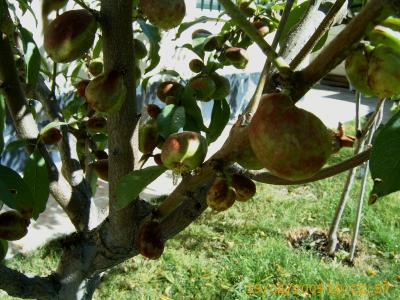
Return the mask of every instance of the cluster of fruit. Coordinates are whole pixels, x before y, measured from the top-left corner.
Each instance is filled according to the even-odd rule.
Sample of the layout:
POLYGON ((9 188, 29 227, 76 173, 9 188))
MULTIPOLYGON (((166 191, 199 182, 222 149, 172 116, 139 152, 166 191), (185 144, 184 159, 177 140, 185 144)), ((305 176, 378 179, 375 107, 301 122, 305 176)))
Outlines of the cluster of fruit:
POLYGON ((366 35, 366 39, 358 44, 356 48, 347 56, 345 64, 347 76, 351 84, 360 92, 365 95, 370 96, 374 95, 382 98, 389 97, 395 97, 400 95, 400 87, 399 83, 400 71, 400 18, 389 17, 376 26, 366 35))

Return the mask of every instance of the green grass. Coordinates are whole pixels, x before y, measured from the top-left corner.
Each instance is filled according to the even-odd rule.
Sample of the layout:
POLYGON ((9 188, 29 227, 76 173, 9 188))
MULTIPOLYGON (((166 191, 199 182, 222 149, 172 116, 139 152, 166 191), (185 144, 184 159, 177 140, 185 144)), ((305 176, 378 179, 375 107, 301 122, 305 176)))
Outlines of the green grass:
MULTIPOLYGON (((303 248, 293 248, 286 237, 288 232, 296 233, 299 228, 314 227, 328 229, 346 177, 344 173, 335 177, 310 184, 291 187, 281 187, 258 184, 258 195, 246 203, 237 203, 227 212, 216 214, 209 209, 195 222, 175 238, 167 242, 165 252, 159 261, 151 261, 138 256, 118 266, 108 273, 95 294, 95 299, 298 299, 308 297, 314 299, 400 299, 400 193, 394 194, 379 200, 375 205, 364 207, 361 231, 361 250, 354 267, 346 264, 343 259, 348 253, 341 251, 336 259, 327 258, 316 251, 303 248), (309 293, 281 295, 276 288, 279 284, 294 285, 314 285, 321 284, 325 288, 324 292, 314 296, 309 293), (362 295, 360 285, 354 294, 349 290, 357 284, 364 284, 368 289, 369 295, 362 295), (375 285, 386 281, 390 283, 386 288, 375 295, 375 285), (343 291, 327 291, 330 283, 334 286, 340 285, 347 288, 343 291)), ((45 247, 26 257, 17 257, 7 262, 9 266, 24 271, 44 275, 55 269, 59 258, 60 250, 56 242, 53 246, 45 247)), ((351 234, 357 205, 357 197, 360 183, 358 179, 341 224, 342 234, 351 234)), ((331 162, 338 161, 351 154, 351 150, 342 150, 340 154, 332 158, 331 162)), ((12 299, 6 296, 0 296, 1 299, 12 299)))

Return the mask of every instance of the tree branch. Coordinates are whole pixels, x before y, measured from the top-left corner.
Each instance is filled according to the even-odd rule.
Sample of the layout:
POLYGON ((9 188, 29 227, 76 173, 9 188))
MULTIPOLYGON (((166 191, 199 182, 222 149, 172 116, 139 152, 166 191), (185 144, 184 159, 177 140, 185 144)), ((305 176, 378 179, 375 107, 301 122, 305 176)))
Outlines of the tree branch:
POLYGON ((292 99, 300 99, 313 85, 341 62, 346 56, 354 44, 361 40, 365 33, 380 21, 390 15, 400 11, 400 0, 370 0, 363 9, 321 52, 308 66, 301 71, 294 74, 292 99))
POLYGON ((57 288, 58 290, 57 282, 53 276, 45 277, 30 277, 19 272, 11 269, 0 263, 0 288, 8 293, 8 295, 21 298, 49 299, 57 299, 57 288))

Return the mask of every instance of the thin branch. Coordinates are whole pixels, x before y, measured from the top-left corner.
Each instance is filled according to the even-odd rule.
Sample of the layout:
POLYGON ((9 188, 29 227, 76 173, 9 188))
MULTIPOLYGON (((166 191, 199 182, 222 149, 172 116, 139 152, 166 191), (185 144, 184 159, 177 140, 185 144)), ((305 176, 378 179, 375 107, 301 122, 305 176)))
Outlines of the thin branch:
POLYGON ((267 43, 257 30, 246 18, 241 12, 237 6, 230 0, 218 0, 222 5, 227 13, 238 26, 259 46, 264 53, 272 62, 278 70, 282 76, 286 78, 293 74, 288 65, 283 58, 279 56, 277 52, 267 43))
POLYGON ((295 185, 308 183, 320 180, 337 175, 338 174, 361 164, 368 160, 370 155, 371 149, 368 149, 337 164, 324 168, 317 173, 311 177, 303 180, 291 181, 278 177, 267 172, 244 171, 243 174, 248 176, 252 179, 259 182, 276 185, 295 185))
POLYGON ((381 108, 384 104, 385 100, 385 98, 379 98, 376 105, 375 109, 372 115, 368 120, 361 130, 361 137, 362 137, 366 136, 368 132, 374 124, 376 121, 377 116, 380 114, 381 108))
POLYGON ((8 293, 8 295, 21 298, 50 299, 57 299, 57 286, 56 281, 54 277, 30 277, 19 272, 11 269, 0 263, 0 288, 8 293))
POLYGON ((292 99, 300 99, 313 85, 341 62, 346 56, 354 44, 361 40, 364 35, 371 27, 371 25, 378 23, 379 21, 393 13, 390 9, 391 8, 399 12, 400 0, 370 0, 359 14, 334 38, 308 66, 301 71, 294 74, 292 94, 292 99))
POLYGON ((329 29, 333 23, 336 16, 338 12, 339 12, 343 5, 347 0, 337 0, 333 5, 315 32, 296 56, 290 63, 290 67, 294 70, 298 67, 299 64, 303 61, 306 56, 314 47, 321 38, 329 29))
POLYGON ((356 91, 355 98, 356 105, 355 120, 355 135, 357 138, 361 137, 360 119, 360 109, 362 97, 360 92, 356 91))

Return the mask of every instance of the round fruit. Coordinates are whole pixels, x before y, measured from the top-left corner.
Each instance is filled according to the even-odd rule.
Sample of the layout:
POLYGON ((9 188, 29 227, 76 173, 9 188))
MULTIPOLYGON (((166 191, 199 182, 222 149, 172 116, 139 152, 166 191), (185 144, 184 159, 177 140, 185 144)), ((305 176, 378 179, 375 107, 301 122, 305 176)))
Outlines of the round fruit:
POLYGON ((206 157, 207 151, 207 143, 205 138, 196 132, 184 131, 185 132, 176 133, 169 136, 162 145, 161 154, 161 158, 164 166, 176 172, 181 173, 189 171, 199 167, 206 157))
POLYGON ((124 82, 122 74, 116 71, 112 71, 108 73, 104 73, 90 81, 85 91, 85 96, 88 103, 91 107, 97 111, 111 114, 119 111, 122 105, 125 100, 126 93, 127 91, 124 82))
POLYGON ((96 76, 100 75, 103 71, 103 62, 102 62, 98 60, 95 60, 91 61, 88 67, 88 69, 89 73, 93 76, 96 76))
POLYGON ((349 80, 351 84, 354 88, 360 92, 365 95, 373 95, 374 93, 370 88, 368 84, 368 76, 369 60, 371 49, 360 43, 359 47, 349 54, 346 59, 345 64, 346 73, 349 80))
POLYGON ((203 70, 204 66, 203 62, 201 60, 197 59, 194 59, 189 62, 189 67, 191 71, 195 73, 199 73, 203 70))
POLYGON ((91 132, 95 133, 100 132, 104 132, 106 129, 107 123, 107 119, 104 117, 96 116, 92 116, 94 117, 89 118, 86 123, 86 128, 91 132))
POLYGON ((255 195, 256 191, 256 186, 254 182, 246 176, 238 174, 233 174, 232 179, 232 187, 235 189, 236 193, 236 200, 243 202, 245 202, 252 198, 255 195))
POLYGON ((154 119, 150 119, 145 123, 140 125, 139 130, 139 150, 144 154, 149 154, 153 152, 153 151, 156 147, 158 143, 158 136, 159 134, 157 125, 157 121, 154 119))
POLYGON ((142 41, 138 39, 133 39, 133 43, 135 56, 135 59, 142 59, 146 57, 148 53, 146 47, 142 41))
POLYGON ((164 242, 162 238, 162 231, 161 227, 159 223, 154 221, 149 221, 141 226, 138 236, 137 243, 137 247, 141 255, 142 255, 150 259, 158 259, 162 254, 164 250, 164 242))
POLYGON ((261 100, 260 105, 251 121, 248 129, 250 142, 254 152, 261 163, 273 174, 279 177, 291 180, 300 180, 310 177, 320 170, 332 153, 332 134, 318 118, 311 113, 296 107, 289 96, 281 93, 275 93, 264 95, 261 100))
POLYGON ((197 99, 200 100, 206 101, 211 100, 212 95, 213 95, 216 90, 216 85, 214 81, 210 76, 206 75, 200 75, 193 78, 189 81, 188 85, 193 91, 197 99))
POLYGON ((139 0, 139 7, 142 12, 144 16, 146 16, 153 25, 162 29, 167 30, 175 27, 180 25, 186 13, 186 8, 184 0, 139 0))
POLYGON ((108 168, 109 164, 108 163, 108 159, 100 159, 90 164, 93 168, 97 174, 99 178, 100 178, 105 181, 108 181, 108 168))
POLYGON ((373 90, 374 94, 380 97, 391 97, 400 95, 400 51, 395 49, 391 47, 380 44, 373 51, 370 58, 369 62, 368 77, 368 81, 369 87, 373 90))
POLYGON ((248 142, 243 150, 236 158, 236 162, 241 166, 246 169, 251 170, 259 170, 263 168, 263 166, 256 156, 250 144, 250 142, 248 142))
POLYGON ((212 73, 210 76, 211 78, 214 82, 216 86, 215 90, 211 97, 213 99, 218 100, 225 99, 230 93, 230 83, 228 79, 216 73, 212 73))
POLYGON ((147 107, 147 112, 150 117, 154 119, 156 119, 159 114, 160 114, 162 110, 161 109, 158 105, 152 104, 148 104, 147 107))
POLYGON ((236 67, 236 68, 243 69, 245 68, 248 62, 248 56, 246 50, 242 48, 236 47, 229 47, 231 48, 227 48, 224 52, 224 55, 228 61, 236 67))
POLYGON ((174 81, 166 81, 161 83, 158 87, 156 92, 157 96, 162 102, 166 102, 166 99, 168 96, 177 97, 182 90, 183 90, 183 86, 179 83, 174 81))
POLYGON ((231 186, 226 178, 222 177, 217 177, 209 190, 207 194, 207 205, 214 210, 220 212, 226 210, 231 207, 234 203, 236 198, 236 194, 235 189, 231 186))
POLYGON ((214 36, 210 36, 204 41, 203 50, 206 51, 213 51, 221 48, 224 42, 222 37, 220 36, 212 35, 214 36))
POLYGON ((25 219, 19 212, 15 211, 8 211, 0 214, 0 239, 11 241, 18 240, 25 236, 28 231, 29 222, 30 224, 29 219, 25 219))
POLYGON ((60 130, 57 128, 52 127, 54 128, 50 128, 43 133, 41 134, 40 139, 44 144, 51 145, 56 144, 62 139, 62 135, 60 130))
POLYGON ((70 62, 78 58, 88 51, 93 44, 97 27, 97 23, 93 15, 84 9, 67 11, 60 15, 47 26, 44 35, 44 48, 51 58, 56 62, 70 62))

